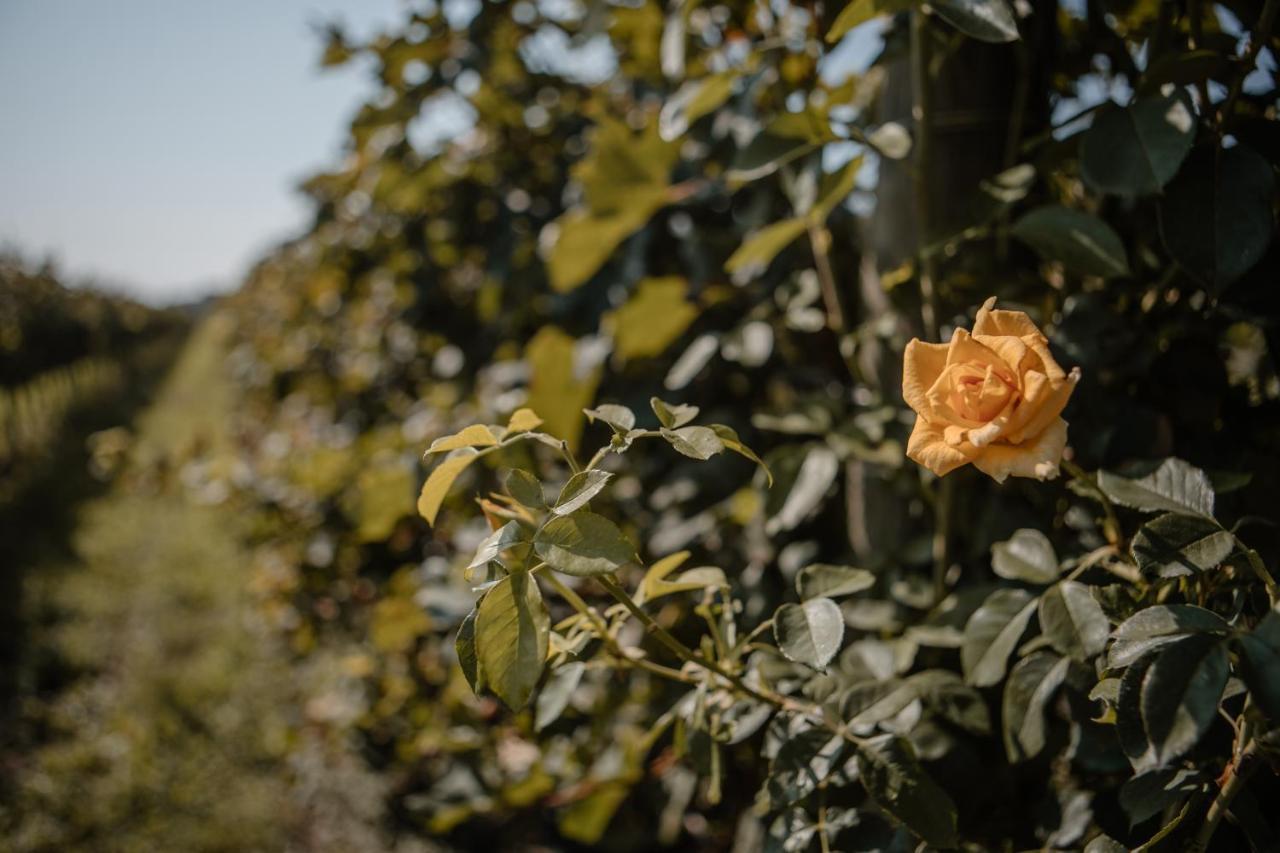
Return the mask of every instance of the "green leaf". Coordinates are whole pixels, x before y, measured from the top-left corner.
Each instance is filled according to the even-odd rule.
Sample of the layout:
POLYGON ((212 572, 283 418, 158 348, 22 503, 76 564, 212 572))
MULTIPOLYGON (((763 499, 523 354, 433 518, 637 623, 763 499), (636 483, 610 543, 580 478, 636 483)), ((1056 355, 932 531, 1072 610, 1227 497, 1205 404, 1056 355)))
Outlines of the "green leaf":
POLYGON ((1005 675, 1008 658, 1024 632, 1036 606, 1036 599, 1024 590, 1002 589, 994 592, 986 600, 970 617, 966 624, 961 649, 961 661, 966 681, 975 686, 983 687, 998 683, 1005 675))
POLYGON ((821 781, 829 779, 845 746, 844 739, 824 729, 810 728, 787 740, 781 747, 771 763, 765 789, 770 806, 775 809, 801 800, 813 792, 821 781))
POLYGON ((489 688, 511 709, 519 710, 527 704, 541 676, 549 648, 550 618, 537 584, 528 572, 520 571, 507 576, 490 589, 479 604, 475 626, 475 648, 478 661, 489 688))
POLYGON ((1226 635, 1231 627, 1220 617, 1211 611, 1191 605, 1156 605, 1139 611, 1116 628, 1112 635, 1114 642, 1108 654, 1108 668, 1113 669, 1129 666, 1154 649, 1188 635, 1203 633, 1226 635))
POLYGON ((1121 677, 1116 702, 1116 733, 1122 748, 1129 760, 1136 767, 1150 748, 1140 709, 1142 683, 1155 658, 1151 656, 1145 656, 1138 659, 1124 671, 1121 677))
POLYGON ((1110 631, 1110 622, 1087 586, 1074 581, 1067 580, 1053 586, 1042 595, 1039 606, 1039 620, 1042 632, 1059 653, 1085 662, 1104 650, 1110 631))
POLYGON ((434 525, 440 507, 449 489, 459 474, 480 456, 471 448, 450 456, 437 465, 424 484, 417 502, 418 512, 430 525, 434 525))
POLYGON ((725 270, 731 274, 757 275, 763 272, 774 258, 785 248, 806 232, 808 225, 802 216, 773 223, 757 231, 740 245, 725 264, 725 270))
POLYGON ((698 407, 683 404, 677 405, 669 404, 656 397, 650 398, 650 404, 662 427, 668 429, 675 429, 683 426, 693 420, 697 415, 699 411, 698 407))
POLYGON ((546 507, 542 484, 533 474, 521 469, 513 469, 508 475, 505 482, 506 491, 519 503, 529 508, 540 509, 546 507))
POLYGON ((726 71, 694 81, 686 81, 674 95, 665 102, 659 116, 659 134, 663 140, 672 141, 684 134, 693 123, 719 108, 730 96, 735 82, 739 76, 738 71, 726 71))
POLYGON ((1199 771, 1183 767, 1148 770, 1137 774, 1123 784, 1119 793, 1119 802, 1129 819, 1131 825, 1136 825, 1182 802, 1190 795, 1203 787, 1204 779, 1199 771))
POLYGON ((804 600, 820 596, 834 598, 857 593, 868 589, 874 585, 876 579, 874 574, 864 569, 828 564, 813 564, 800 570, 796 578, 796 585, 800 598, 804 600))
POLYGON ((1148 750, 1140 761, 1140 766, 1148 768, 1167 766, 1169 762, 1187 753, 1198 741, 1216 717, 1218 704, 1229 675, 1229 664, 1226 646, 1219 638, 1205 635, 1194 635, 1179 640, 1163 649, 1145 675, 1141 687, 1140 710, 1148 740, 1148 750))
POLYGON ((518 522, 513 520, 494 531, 482 541, 467 568, 471 569, 486 564, 491 560, 496 559, 501 552, 517 544, 528 541, 528 534, 523 526, 518 522))
POLYGON ((930 669, 911 675, 906 682, 916 694, 928 711, 974 734, 990 735, 991 723, 986 702, 980 692, 965 683, 959 674, 948 670, 930 669))
POLYGON ((1000 577, 1037 584, 1051 584, 1058 578, 1060 572, 1059 561, 1047 536, 1035 529, 1019 529, 1008 540, 994 544, 991 549, 993 571, 1000 577))
POLYGON ((807 222, 818 226, 823 225, 834 209, 852 193, 855 187, 857 176, 862 167, 863 159, 860 155, 853 158, 838 171, 824 177, 818 196, 818 200, 807 216, 807 222))
POLYGON ((739 185, 771 175, 783 166, 817 149, 821 142, 830 141, 824 133, 820 141, 806 137, 797 137, 767 130, 757 134, 751 142, 735 156, 732 167, 725 177, 731 185, 739 185))
POLYGON ((602 327, 613 337, 615 354, 623 361, 638 358, 648 358, 660 355, 682 335, 699 314, 699 308, 687 298, 688 285, 684 278, 676 276, 649 278, 639 282, 634 293, 624 305, 602 317, 602 327))
POLYGON ((458 433, 436 439, 425 453, 430 454, 454 450, 465 447, 473 447, 494 446, 499 443, 498 439, 486 425, 473 425, 467 427, 458 433))
POLYGON ((810 666, 816 669, 824 669, 840 648, 844 631, 844 620, 839 606, 829 598, 815 598, 799 604, 784 604, 775 611, 773 629, 776 642, 784 655, 790 660, 810 666))
POLYGON ((1081 274, 1108 278, 1128 275, 1130 270, 1124 245, 1120 237, 1106 222, 1090 214, 1057 205, 1051 205, 1038 208, 1026 214, 1012 226, 1011 233, 1046 259, 1061 261, 1068 269, 1081 274))
POLYGON ((1189 51, 1171 52, 1152 60, 1142 76, 1139 92, 1143 94, 1157 93, 1167 82, 1182 86, 1194 84, 1205 79, 1225 79, 1231 68, 1230 58, 1221 51, 1210 49, 1201 49, 1189 51))
POLYGON ((593 408, 585 409, 584 413, 593 422, 598 420, 608 425, 616 432, 624 435, 635 427, 636 418, 631 409, 620 405, 610 404, 604 404, 593 408))
POLYGON ((608 472, 597 469, 590 469, 573 475, 562 489, 551 513, 559 516, 569 515, 582 508, 606 486, 613 475, 608 472))
POLYGON ((1043 750, 1046 740, 1046 728, 1045 711, 1050 701, 1067 676, 1071 660, 1040 650, 1020 660, 1011 671, 1003 692, 1002 709, 1003 735, 1006 752, 1011 762, 1025 761, 1035 757, 1043 750))
POLYGON ((559 718, 567 706, 585 671, 585 664, 579 661, 570 661, 554 670, 539 693, 535 707, 535 730, 540 732, 559 718))
POLYGON ((712 424, 710 427, 720 440, 726 449, 730 450, 750 460, 758 465, 763 469, 770 487, 773 483, 773 476, 769 468, 761 458, 749 447, 742 442, 734 429, 722 424, 712 424))
POLYGON ((613 253, 625 240, 645 226, 654 213, 666 203, 666 188, 646 188, 638 192, 632 205, 606 214, 594 214, 588 210, 576 208, 565 213, 555 222, 559 232, 547 258, 548 274, 553 290, 560 293, 572 291, 586 282, 609 260, 613 253))
POLYGON ((1228 149, 1215 148, 1194 154, 1176 180, 1169 184, 1158 205, 1161 238, 1170 255, 1195 276, 1219 290, 1245 274, 1265 255, 1276 230, 1272 205, 1275 192, 1274 172, 1268 161, 1249 147, 1238 144, 1228 149))
POLYGON ((1104 470, 1098 471, 1098 485, 1111 500, 1120 505, 1146 511, 1165 511, 1213 517, 1214 493, 1209 479, 1204 472, 1177 458, 1167 458, 1155 470, 1143 477, 1134 479, 1104 470))
POLYGON ((1250 633, 1238 638, 1241 675, 1256 703, 1273 723, 1280 722, 1280 611, 1272 610, 1250 633))
POLYGON ((958 842, 956 824, 957 818, 955 805, 950 796, 929 777, 920 765, 909 742, 899 736, 886 734, 868 739, 859 744, 857 758, 859 777, 873 801, 885 811, 930 845, 939 848, 953 848, 958 842))
POLYGON ((588 511, 581 510, 571 515, 551 519, 535 536, 534 548, 539 557, 557 571, 574 576, 594 576, 612 572, 635 557, 634 547, 612 521, 588 511))
POLYGON ((583 409, 592 403, 602 372, 598 367, 584 371, 579 364, 577 340, 558 327, 548 325, 542 327, 525 346, 524 354, 530 370, 529 393, 528 397, 531 407, 546 414, 546 431, 555 437, 564 440, 572 451, 577 448, 584 425, 583 409))
POLYGON ((715 432, 711 428, 700 426, 688 426, 673 430, 664 428, 661 433, 671 446, 681 454, 699 461, 705 461, 724 450, 724 446, 715 432))
POLYGON ((636 603, 642 603, 675 593, 711 589, 727 589, 729 585, 722 569, 709 566, 700 567, 689 570, 671 580, 666 579, 690 557, 690 551, 680 551, 663 558, 654 563, 646 573, 636 594, 636 603))
POLYGON ((484 688, 483 674, 480 667, 476 652, 475 631, 477 611, 473 608, 463 620, 458 630, 455 641, 455 651, 463 673, 474 694, 479 695, 484 688))
POLYGON ((1173 178, 1190 151, 1195 137, 1195 117, 1184 94, 1141 98, 1127 107, 1111 109, 1099 115, 1083 137, 1080 149, 1081 175, 1096 191, 1132 197, 1157 193, 1173 178))
POLYGON ((1019 36, 1013 10, 1007 0, 935 0, 929 6, 953 26, 970 37, 986 42, 999 43, 1015 41, 1019 36))
POLYGON ((1169 512, 1149 521, 1138 531, 1131 545, 1132 553, 1140 569, 1145 573, 1165 577, 1174 577, 1208 571, 1220 565, 1234 550, 1235 538, 1212 519, 1169 512))
POLYGON ((826 41, 830 44, 837 42, 847 33, 860 25, 883 15, 889 15, 908 10, 914 7, 914 0, 852 0, 843 9, 832 24, 826 35, 826 41))
POLYGON ((1109 836, 1105 834, 1101 834, 1091 839, 1084 849, 1084 853, 1128 853, 1129 848, 1109 836))
POLYGON ((838 701, 841 717, 847 725, 855 729, 863 729, 894 717, 919 697, 917 689, 909 683, 898 679, 891 679, 882 681, 869 680, 856 683, 841 693, 838 701))

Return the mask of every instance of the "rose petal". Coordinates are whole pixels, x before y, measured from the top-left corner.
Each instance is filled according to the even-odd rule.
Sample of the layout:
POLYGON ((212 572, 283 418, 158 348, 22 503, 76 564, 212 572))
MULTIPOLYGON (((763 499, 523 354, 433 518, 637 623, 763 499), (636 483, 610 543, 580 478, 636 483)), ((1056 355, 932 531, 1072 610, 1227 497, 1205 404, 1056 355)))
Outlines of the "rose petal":
POLYGON ((994 444, 982 449, 972 461, 975 466, 998 482, 1002 482, 1009 476, 1029 477, 1044 480, 1056 477, 1067 439, 1067 424, 1062 418, 1058 418, 1033 440, 1018 445, 994 444))
POLYGON ((1016 384, 1029 350, 1028 344, 1018 337, 1008 336, 975 335, 974 339, 996 353, 1007 367, 1008 372, 1014 379, 1016 384))
POLYGON ((933 344, 914 339, 908 343, 904 354, 903 377, 903 396, 908 405, 919 414, 928 414, 930 411, 927 392, 942 372, 946 364, 947 346, 943 344, 933 344))
POLYGON ((1026 313, 1019 311, 995 310, 996 297, 990 297, 978 311, 973 329, 973 335, 1008 336, 1023 338, 1031 336, 1041 340, 1045 337, 1026 313))
POLYGON ((1026 391, 1005 431, 1005 439, 1012 444, 1017 444, 1041 433, 1057 419, 1067 404, 1080 377, 1080 372, 1078 368, 1060 380, 1055 381, 1038 372, 1028 373, 1025 382, 1026 391))
POLYGON ((932 425, 922 417, 918 417, 908 442, 907 456, 941 477, 971 461, 971 456, 976 450, 966 443, 955 446, 948 444, 945 438, 943 429, 932 425))

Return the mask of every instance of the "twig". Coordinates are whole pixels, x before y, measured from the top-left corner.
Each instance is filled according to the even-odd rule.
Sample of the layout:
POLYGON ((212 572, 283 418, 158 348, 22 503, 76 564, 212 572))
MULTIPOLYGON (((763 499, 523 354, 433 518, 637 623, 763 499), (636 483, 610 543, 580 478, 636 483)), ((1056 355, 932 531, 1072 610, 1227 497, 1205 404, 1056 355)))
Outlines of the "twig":
POLYGON ((1258 745, 1256 740, 1251 740, 1227 769, 1226 779, 1210 806, 1203 824, 1189 848, 1194 853, 1206 851, 1218 826, 1229 810, 1232 802, 1244 787, 1249 777, 1257 766, 1258 745))

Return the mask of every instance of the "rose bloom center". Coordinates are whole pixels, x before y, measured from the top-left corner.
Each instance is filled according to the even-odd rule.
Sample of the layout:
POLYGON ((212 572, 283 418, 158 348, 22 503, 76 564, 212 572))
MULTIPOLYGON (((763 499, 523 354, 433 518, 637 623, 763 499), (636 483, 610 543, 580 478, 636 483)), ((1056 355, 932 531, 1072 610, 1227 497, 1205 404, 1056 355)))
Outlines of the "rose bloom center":
POLYGON ((992 365, 966 365, 953 372, 949 402, 954 410, 964 418, 981 423, 991 422, 1019 394, 1012 375, 992 365))

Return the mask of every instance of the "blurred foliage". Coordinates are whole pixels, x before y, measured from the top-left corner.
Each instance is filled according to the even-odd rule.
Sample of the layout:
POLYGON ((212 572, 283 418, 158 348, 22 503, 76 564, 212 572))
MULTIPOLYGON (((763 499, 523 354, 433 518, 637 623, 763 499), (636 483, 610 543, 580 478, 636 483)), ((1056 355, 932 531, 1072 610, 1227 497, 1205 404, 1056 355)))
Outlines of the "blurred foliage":
POLYGON ((258 612, 304 665, 329 664, 297 727, 353 738, 383 789, 394 828, 463 849, 913 850, 919 845, 973 849, 1271 849, 1275 843, 1277 681, 1276 594, 1280 308, 1275 285, 1276 3, 1024 3, 520 2, 412 4, 399 27, 360 44, 333 27, 322 60, 371 71, 370 98, 353 120, 344 161, 308 181, 315 226, 262 261, 231 302, 237 338, 226 364, 243 391, 233 427, 243 463, 228 477, 246 507, 258 612), (966 467, 938 480, 903 457, 913 418, 900 396, 902 349, 912 336, 945 341, 992 294, 1038 320, 1062 365, 1084 370, 1067 413, 1074 475, 1057 481, 992 483, 966 467))

